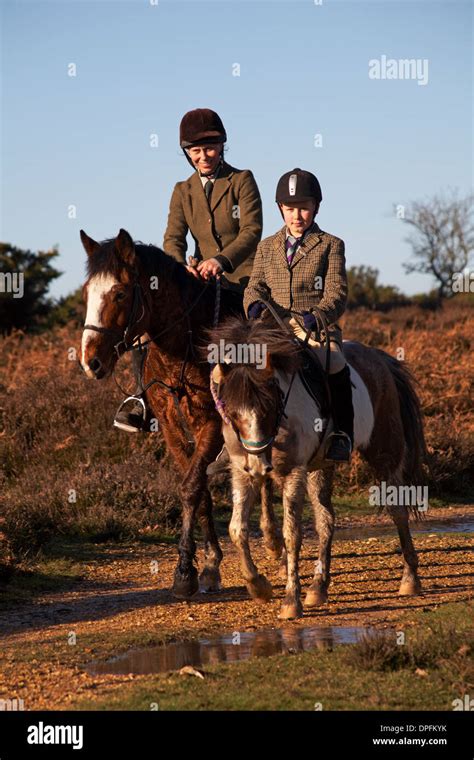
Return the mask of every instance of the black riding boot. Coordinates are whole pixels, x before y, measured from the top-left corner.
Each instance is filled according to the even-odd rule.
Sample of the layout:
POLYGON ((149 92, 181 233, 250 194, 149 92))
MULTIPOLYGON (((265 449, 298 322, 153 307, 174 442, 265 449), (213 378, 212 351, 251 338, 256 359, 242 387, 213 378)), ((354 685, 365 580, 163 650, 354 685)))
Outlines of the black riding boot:
POLYGON ((329 436, 328 447, 325 456, 326 460, 349 463, 354 442, 354 429, 353 425, 354 417, 352 398, 352 389, 349 366, 346 364, 344 368, 337 373, 328 376, 332 402, 332 410, 335 426, 334 432, 329 436))
POLYGON ((133 372, 137 385, 136 395, 128 397, 119 407, 114 418, 114 426, 124 431, 134 433, 139 431, 150 432, 150 415, 143 392, 142 379, 142 368, 146 353, 146 349, 133 348, 131 351, 132 357, 132 366, 133 372))

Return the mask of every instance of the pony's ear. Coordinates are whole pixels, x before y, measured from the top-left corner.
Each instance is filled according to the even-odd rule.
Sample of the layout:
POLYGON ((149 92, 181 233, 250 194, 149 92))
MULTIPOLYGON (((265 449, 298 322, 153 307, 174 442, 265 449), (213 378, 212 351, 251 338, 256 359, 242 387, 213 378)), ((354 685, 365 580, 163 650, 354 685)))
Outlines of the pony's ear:
POLYGON ((270 353, 267 351, 265 354, 265 364, 261 367, 257 368, 260 370, 258 371, 263 373, 263 377, 268 378, 273 375, 274 369, 272 362, 270 353))
POLYGON ((134 268, 136 261, 136 255, 133 240, 128 232, 122 228, 121 228, 115 242, 116 252, 123 262, 134 268))
POLYGON ((100 249, 100 244, 91 238, 81 229, 80 231, 80 235, 83 246, 89 256, 95 252, 100 249))
POLYGON ((214 366, 214 367, 211 374, 213 382, 217 385, 219 385, 223 383, 225 378, 225 375, 222 367, 219 363, 214 366))

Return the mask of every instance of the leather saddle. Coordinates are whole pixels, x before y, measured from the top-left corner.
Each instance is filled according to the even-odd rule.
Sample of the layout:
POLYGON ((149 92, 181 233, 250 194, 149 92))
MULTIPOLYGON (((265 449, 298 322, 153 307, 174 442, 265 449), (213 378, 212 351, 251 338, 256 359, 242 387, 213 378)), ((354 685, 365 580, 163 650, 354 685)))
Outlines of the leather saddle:
POLYGON ((299 340, 302 356, 302 364, 299 371, 299 375, 305 388, 309 394, 318 404, 321 410, 321 416, 324 418, 329 418, 331 413, 330 393, 326 373, 318 357, 314 351, 302 341, 299 340))

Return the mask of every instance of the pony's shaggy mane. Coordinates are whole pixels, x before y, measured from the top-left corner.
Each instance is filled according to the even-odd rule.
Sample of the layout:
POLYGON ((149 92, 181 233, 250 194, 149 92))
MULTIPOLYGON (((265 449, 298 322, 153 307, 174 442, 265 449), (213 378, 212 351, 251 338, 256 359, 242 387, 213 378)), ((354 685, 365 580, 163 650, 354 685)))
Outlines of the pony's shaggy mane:
MULTIPOLYGON (((219 327, 206 331, 209 342, 219 345, 221 341, 231 346, 257 344, 266 346, 267 356, 274 368, 288 374, 292 374, 300 368, 302 359, 300 347, 289 335, 280 328, 261 320, 248 320, 238 317, 227 318, 219 327)), ((266 413, 275 400, 274 392, 270 387, 268 374, 252 364, 220 364, 226 377, 222 387, 221 395, 227 406, 234 409, 251 406, 259 413, 266 413)))

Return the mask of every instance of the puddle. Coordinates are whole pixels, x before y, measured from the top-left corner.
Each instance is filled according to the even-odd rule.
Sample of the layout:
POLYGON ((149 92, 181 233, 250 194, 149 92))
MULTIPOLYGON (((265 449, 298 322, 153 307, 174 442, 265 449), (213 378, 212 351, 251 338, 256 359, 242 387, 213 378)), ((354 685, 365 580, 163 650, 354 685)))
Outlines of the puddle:
POLYGON ((252 632, 226 634, 214 639, 201 639, 183 642, 173 642, 155 647, 131 650, 124 654, 106 661, 87 664, 86 669, 89 674, 146 674, 180 670, 184 666, 196 667, 223 662, 235 662, 257 657, 266 657, 277 654, 290 654, 318 649, 331 649, 334 645, 355 643, 363 633, 372 629, 361 627, 305 627, 300 628, 290 626, 279 629, 264 629, 252 632))
MULTIPOLYGON (((461 519, 441 520, 427 520, 420 523, 410 522, 410 528, 413 534, 420 533, 474 533, 474 520, 467 518, 459 518, 461 519)), ((378 526, 374 526, 347 528, 336 528, 334 540, 353 540, 364 539, 383 536, 398 536, 395 525, 384 525, 378 526)))

